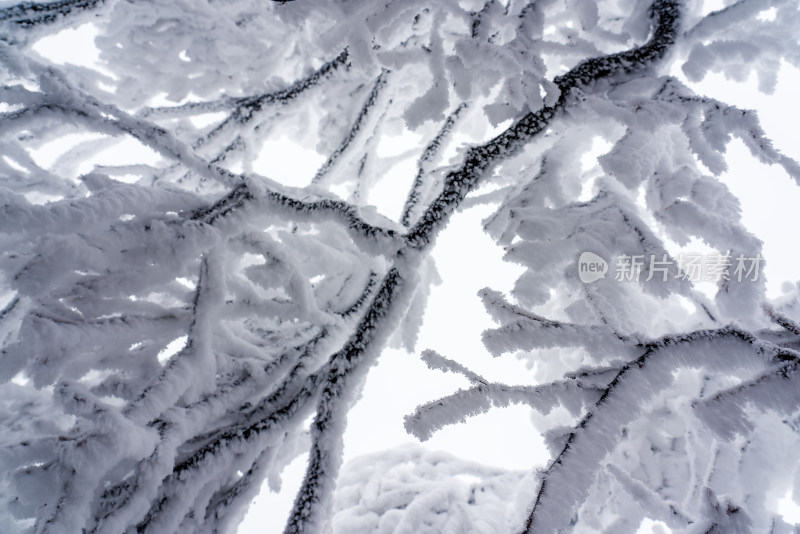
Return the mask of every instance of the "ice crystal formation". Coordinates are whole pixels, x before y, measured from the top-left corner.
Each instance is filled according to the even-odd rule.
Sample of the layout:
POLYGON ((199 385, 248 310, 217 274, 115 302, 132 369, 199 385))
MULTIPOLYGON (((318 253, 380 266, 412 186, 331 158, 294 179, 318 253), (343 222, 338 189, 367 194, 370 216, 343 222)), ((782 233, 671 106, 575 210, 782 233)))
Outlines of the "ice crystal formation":
POLYGON ((442 0, 437 2, 344 0, 55 0, 0 3, 0 523, 4 533, 233 533, 265 479, 278 487, 281 470, 304 451, 309 461, 284 533, 459 532, 501 533, 636 532, 646 518, 685 533, 796 532, 775 510, 789 489, 800 499, 800 326, 796 291, 769 302, 762 277, 718 276, 716 295, 706 296, 675 262, 674 246, 700 241, 724 258, 762 258, 761 242, 741 224, 739 202, 717 177, 726 169, 725 149, 735 136, 759 159, 800 181, 800 166, 773 148, 755 113, 726 103, 723 95, 696 95, 688 85, 714 71, 739 80, 755 72, 762 91, 773 91, 781 61, 800 67, 800 14, 796 0, 737 0, 711 10, 699 0, 442 0), (365 378, 392 335, 437 371, 460 373, 471 384, 406 416, 406 430, 419 439, 495 406, 522 403, 541 413, 551 458, 538 472, 506 472, 411 446, 356 460, 342 470, 343 431, 365 378), (494 206, 483 228, 524 271, 508 295, 487 287, 477 297, 498 325, 482 335, 491 354, 529 359, 552 380, 503 384, 483 378, 452 355, 414 346, 435 270, 430 253, 454 212, 481 203, 494 206), (91 29, 98 56, 91 65, 57 62, 37 52, 37 42, 71 28, 91 29), (588 283, 579 279, 578 260, 585 251, 601 258, 657 258, 625 283, 610 273, 588 283), (417 171, 405 177, 406 201, 392 214, 374 206, 389 169, 412 157, 417 171), (315 172, 292 160, 285 175, 265 176, 257 162, 288 157, 274 149, 281 138, 322 156, 315 172), (142 161, 99 162, 114 147, 136 146, 142 161), (399 136, 418 140, 407 152, 392 155, 380 147, 399 136), (581 163, 597 139, 610 147, 587 166, 581 163))

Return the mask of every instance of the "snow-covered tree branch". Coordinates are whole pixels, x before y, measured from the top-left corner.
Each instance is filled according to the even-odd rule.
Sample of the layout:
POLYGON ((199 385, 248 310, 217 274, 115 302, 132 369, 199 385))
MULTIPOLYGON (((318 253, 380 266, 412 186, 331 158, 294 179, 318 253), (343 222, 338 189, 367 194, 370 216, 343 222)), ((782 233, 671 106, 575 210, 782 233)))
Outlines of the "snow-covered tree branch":
POLYGON ((234 532, 265 479, 277 491, 284 466, 304 452, 309 462, 283 532, 636 532, 645 519, 661 521, 675 532, 791 532, 773 506, 780 490, 798 487, 800 317, 797 292, 769 301, 760 271, 763 244, 742 225, 739 203, 718 177, 727 167, 725 152, 734 136, 762 163, 778 166, 800 184, 800 164, 773 147, 755 112, 726 103, 724 95, 698 95, 688 85, 715 70, 738 79, 755 69, 762 91, 772 91, 782 61, 799 67, 800 10, 793 0, 741 0, 711 11, 698 0, 356 2, 330 1, 59 0, 0 4, 0 385, 0 523, 14 533, 234 532), (528 358, 539 372, 509 385, 472 371, 456 354, 421 353, 429 368, 462 376, 470 387, 422 405, 406 418, 406 430, 418 439, 495 407, 521 403, 538 412, 552 457, 543 471, 511 474, 409 446, 342 467, 345 426, 370 370, 392 339, 413 351, 435 271, 431 254, 454 213, 479 203, 494 206, 483 228, 524 271, 508 295, 486 287, 478 296, 498 326, 482 334, 489 353, 528 358), (37 44, 71 27, 94 31, 97 60, 81 66, 40 55, 37 44), (677 261, 679 247, 700 241, 711 250, 701 275, 716 286, 712 295, 697 288, 693 263, 677 261), (413 161, 402 195, 386 192, 399 161, 413 161), (280 153, 287 143, 305 148, 303 157, 280 153), (609 145, 599 157, 591 153, 597 139, 609 145), (380 195, 393 196, 390 209, 375 204, 380 195), (280 159, 290 171, 265 171, 280 159), (312 153, 317 159, 313 170, 300 159, 312 153), (386 151, 397 138, 407 148, 386 151), (127 151, 144 156, 126 163, 127 151))

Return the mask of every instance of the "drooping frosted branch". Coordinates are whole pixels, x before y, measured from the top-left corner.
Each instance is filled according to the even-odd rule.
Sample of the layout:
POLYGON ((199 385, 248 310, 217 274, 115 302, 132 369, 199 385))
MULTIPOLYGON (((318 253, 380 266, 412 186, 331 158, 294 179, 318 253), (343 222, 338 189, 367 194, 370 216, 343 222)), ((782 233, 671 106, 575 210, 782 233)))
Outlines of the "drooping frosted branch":
POLYGON ((323 222, 332 220, 342 222, 352 237, 366 250, 377 254, 390 253, 400 247, 402 243, 401 237, 397 231, 372 225, 364 221, 358 214, 357 208, 347 202, 331 199, 309 200, 298 200, 278 191, 271 191, 252 193, 249 185, 240 185, 232 190, 228 195, 211 206, 196 211, 192 217, 195 220, 201 220, 209 224, 214 224, 225 217, 234 216, 241 210, 257 211, 261 208, 268 208, 301 220, 317 222, 323 222))
POLYGON ((445 357, 434 351, 429 349, 422 352, 420 359, 427 364, 430 369, 456 373, 464 376, 473 384, 488 384, 487 380, 455 361, 445 357))
POLYGON ((233 112, 224 122, 238 120, 245 122, 250 120, 253 112, 259 111, 265 107, 277 104, 286 104, 296 99, 304 92, 318 85, 346 63, 348 56, 346 49, 333 59, 325 63, 311 75, 296 82, 284 89, 269 93, 244 97, 225 97, 214 101, 200 102, 190 102, 177 106, 144 108, 136 114, 142 117, 178 117, 217 112, 233 108, 233 112))
POLYGON ((578 380, 568 380, 539 386, 511 386, 495 383, 482 383, 418 407, 414 413, 405 417, 405 429, 424 442, 438 430, 448 425, 464 421, 468 418, 486 412, 493 407, 504 407, 513 404, 525 404, 546 415, 556 406, 567 406, 576 416, 585 405, 591 405, 600 395, 600 391, 591 386, 586 387, 578 380))

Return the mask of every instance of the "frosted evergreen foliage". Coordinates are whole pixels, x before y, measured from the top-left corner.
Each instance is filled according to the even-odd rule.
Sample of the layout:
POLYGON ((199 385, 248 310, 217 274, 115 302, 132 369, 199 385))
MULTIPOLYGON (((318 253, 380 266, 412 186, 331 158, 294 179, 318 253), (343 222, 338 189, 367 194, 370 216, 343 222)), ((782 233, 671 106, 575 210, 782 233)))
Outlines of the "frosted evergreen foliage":
POLYGON ((800 314, 796 290, 769 303, 763 280, 719 280, 716 294, 708 297, 673 267, 661 274, 645 264, 638 283, 607 276, 588 285, 578 280, 577 258, 586 250, 609 260, 622 254, 674 259, 675 246, 701 242, 723 255, 757 257, 762 244, 741 225, 739 202, 719 179, 730 139, 740 138, 754 157, 800 180, 800 166, 773 148, 755 113, 726 104, 723 95, 697 95, 673 73, 695 81, 714 71, 740 81, 755 70, 762 91, 772 91, 781 60, 800 67, 798 4, 791 0, 739 0, 713 12, 696 0, 372 1, 55 0, 0 3, 0 524, 4 533, 233 533, 265 479, 277 491, 283 466, 305 451, 310 459, 284 532, 584 532, 635 533, 645 519, 662 522, 675 532, 793 532, 774 510, 789 488, 800 500, 800 314), (540 413, 552 458, 537 472, 504 472, 411 446, 342 465, 343 432, 366 375, 389 341, 414 350, 427 296, 438 277, 429 252, 454 211, 483 203, 496 208, 483 227, 524 271, 509 295, 486 287, 478 296, 497 325, 482 336, 491 354, 527 358, 535 370, 520 384, 493 383, 466 367, 455 355, 421 352, 433 372, 459 373, 470 386, 409 413, 405 428, 420 439, 498 405, 523 404, 540 413), (35 50, 39 39, 89 24, 100 58, 93 67, 54 63, 35 50), (284 137, 320 158, 315 171, 265 176, 259 163, 284 158, 274 143, 284 137), (417 169, 406 177, 407 199, 393 210, 372 205, 387 187, 387 172, 410 157, 417 169), (133 147, 152 156, 136 163, 99 161, 107 150, 133 147), (384 150, 399 135, 417 142, 399 155, 384 150), (599 140, 609 144, 600 157, 581 162, 599 140))

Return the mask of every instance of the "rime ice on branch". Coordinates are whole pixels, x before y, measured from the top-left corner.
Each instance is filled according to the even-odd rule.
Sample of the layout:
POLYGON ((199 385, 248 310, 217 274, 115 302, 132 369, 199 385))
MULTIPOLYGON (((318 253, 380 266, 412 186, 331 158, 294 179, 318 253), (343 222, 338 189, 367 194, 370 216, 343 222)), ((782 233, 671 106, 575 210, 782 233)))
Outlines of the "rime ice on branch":
POLYGON ((675 531, 788 531, 773 504, 791 484, 797 462, 797 296, 767 304, 762 280, 739 284, 721 278, 716 297, 706 297, 674 269, 664 281, 647 265, 641 283, 579 282, 575 263, 580 253, 669 257, 670 246, 698 239, 733 257, 761 254, 760 242, 740 224, 738 202, 717 179, 731 135, 741 138, 755 157, 800 179, 799 165, 773 148, 753 113, 693 92, 669 73, 677 61, 692 81, 717 68, 735 74, 754 56, 767 90, 780 58, 798 62, 789 45, 799 16, 792 2, 775 0, 776 18, 758 18, 761 3, 743 0, 711 14, 677 0, 594 2, 365 2, 202 2, 184 0, 147 2, 62 0, 8 4, 0 9, 0 285, 0 425, 0 521, 15 533, 234 532, 263 479, 278 490, 282 468, 306 450, 309 464, 286 526, 286 533, 394 531, 432 525, 456 530, 634 532, 645 518, 663 521, 675 531), (494 382, 431 350, 422 355, 431 368, 464 375, 471 387, 420 407, 406 419, 406 429, 421 439, 468 416, 511 403, 527 404, 553 421, 544 432, 554 458, 545 470, 527 475, 486 469, 415 449, 386 452, 372 473, 357 461, 340 476, 344 427, 367 373, 393 332, 413 351, 430 284, 437 278, 429 253, 454 211, 483 201, 499 205, 484 227, 525 271, 509 297, 486 288, 480 295, 499 328, 483 333, 490 353, 552 354, 534 362, 542 380, 516 386, 494 382), (90 21, 97 33, 99 69, 51 64, 32 47, 40 37, 90 21), (277 158, 275 142, 283 136, 322 155, 314 172, 265 177, 257 162, 277 158), (407 197, 394 213, 380 213, 369 202, 386 184, 389 169, 411 158, 407 197), (133 164, 107 160, 107 147, 149 149, 151 159, 133 164), (385 142, 411 128, 419 143, 403 154, 386 154, 385 142), (598 137, 612 147, 587 169, 580 162, 598 137), (369 479, 386 490, 376 497, 353 489, 369 479), (753 44, 769 31, 771 46, 753 44), (42 155, 63 150, 52 162, 42 155))

